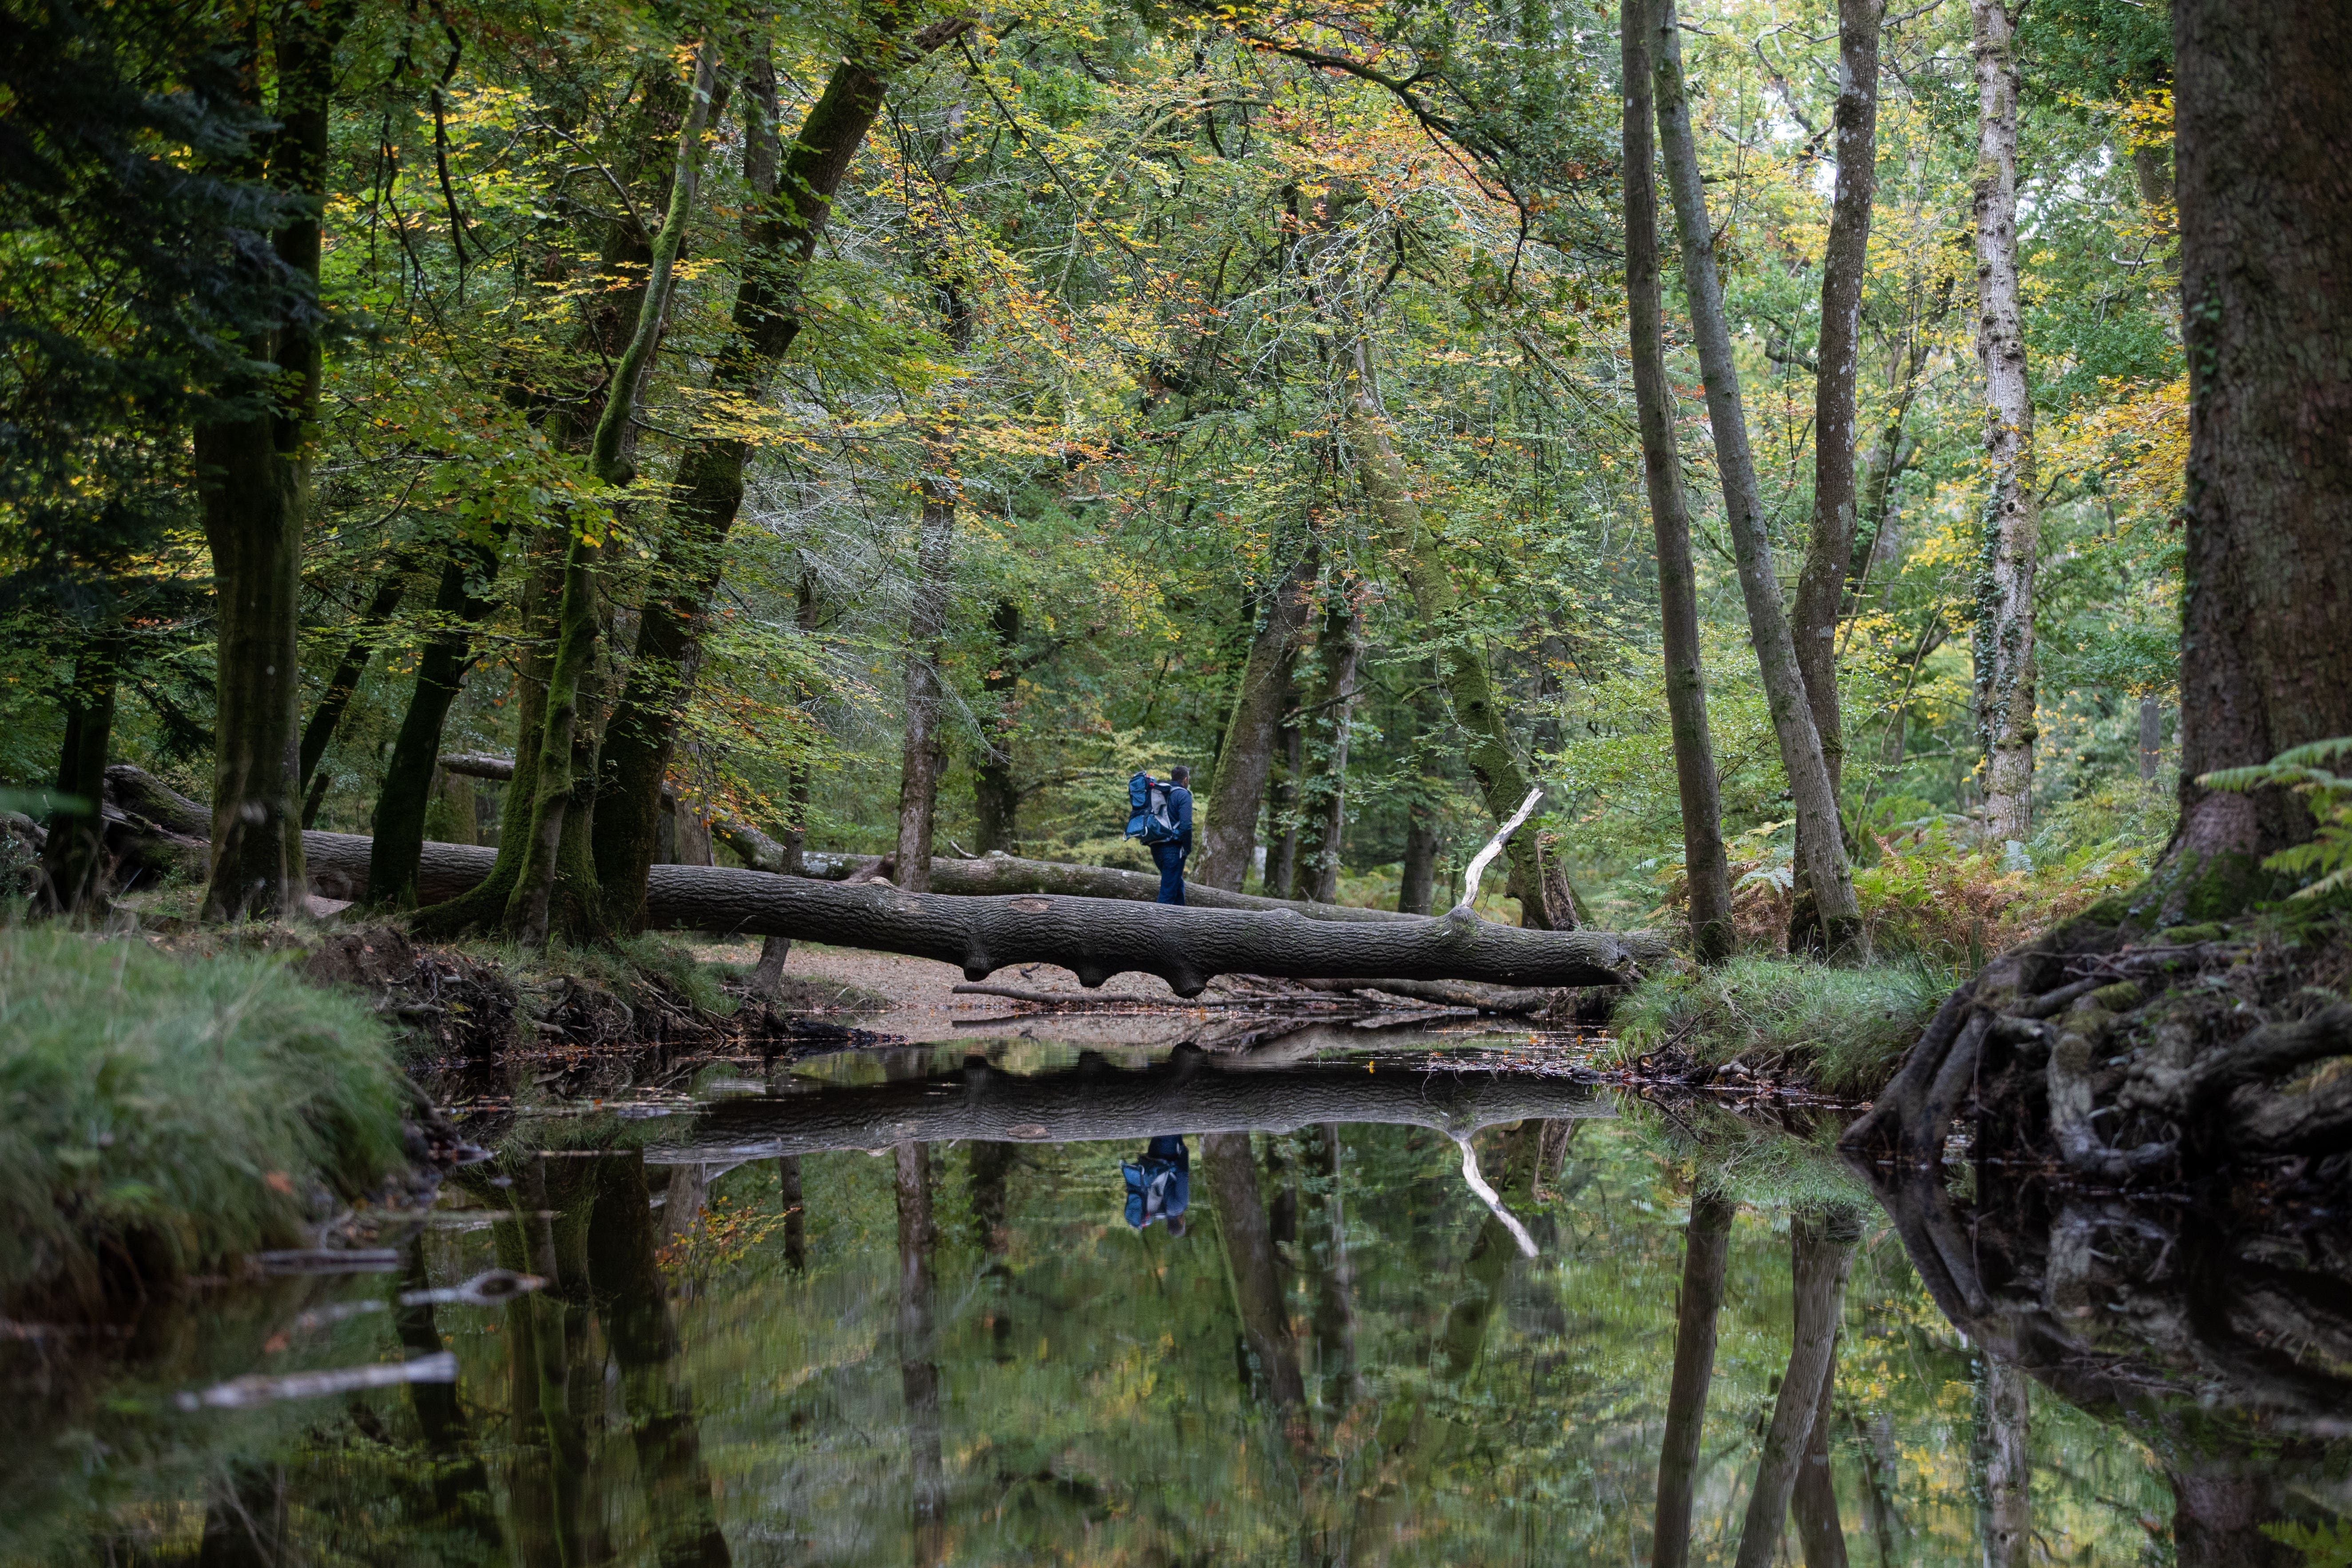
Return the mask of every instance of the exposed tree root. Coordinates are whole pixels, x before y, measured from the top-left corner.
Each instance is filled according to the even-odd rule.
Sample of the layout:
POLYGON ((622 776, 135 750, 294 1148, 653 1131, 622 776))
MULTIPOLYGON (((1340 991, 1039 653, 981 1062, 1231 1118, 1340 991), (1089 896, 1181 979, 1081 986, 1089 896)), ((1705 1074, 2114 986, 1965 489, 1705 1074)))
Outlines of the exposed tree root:
POLYGON ((2352 949, 2341 918, 2318 917, 2296 927, 2273 919, 2168 931, 2146 939, 2084 919, 1998 958, 1946 1002, 1872 1111, 1848 1132, 1843 1147, 1861 1155, 1914 1165, 1937 1162, 1958 1118, 1969 1123, 1978 1158, 2016 1164, 2056 1163, 2078 1178, 2116 1185, 2172 1184, 2232 1172, 2249 1174, 2289 1158, 2314 1161, 2312 1179, 2340 1182, 2352 1173, 2352 1069, 2328 1062, 2352 1052, 2352 1008, 2342 989, 2352 970, 2352 949))

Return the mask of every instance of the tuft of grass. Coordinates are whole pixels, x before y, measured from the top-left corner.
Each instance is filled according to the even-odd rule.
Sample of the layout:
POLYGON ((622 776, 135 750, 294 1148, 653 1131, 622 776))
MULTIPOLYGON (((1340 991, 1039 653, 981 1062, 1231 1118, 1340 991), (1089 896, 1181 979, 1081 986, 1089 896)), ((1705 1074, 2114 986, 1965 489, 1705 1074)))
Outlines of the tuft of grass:
POLYGON ((96 1310, 111 1290, 153 1287, 265 1248, 304 1245, 308 1224, 372 1192, 404 1162, 403 1087, 388 1032, 360 1001, 308 985, 282 958, 229 953, 183 963, 135 939, 103 941, 60 929, 0 929, 0 1302, 96 1310))
POLYGON ((1958 977, 1944 967, 1916 959, 1850 969, 1778 955, 1743 954, 1712 969, 1690 966, 1651 975, 1620 1000, 1612 1025, 1625 1058, 1672 1047, 1711 1067, 1742 1058, 1759 1067, 1773 1061, 1830 1093, 1868 1093, 1883 1086, 1958 977))

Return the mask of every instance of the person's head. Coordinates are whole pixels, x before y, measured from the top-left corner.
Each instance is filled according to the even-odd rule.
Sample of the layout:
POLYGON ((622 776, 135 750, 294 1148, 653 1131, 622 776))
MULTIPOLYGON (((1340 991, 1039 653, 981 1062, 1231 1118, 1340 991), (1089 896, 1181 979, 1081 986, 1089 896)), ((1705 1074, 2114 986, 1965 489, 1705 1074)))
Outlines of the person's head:
POLYGON ((1171 1238, 1181 1238, 1186 1233, 1186 1221, 1181 1214, 1166 1215, 1164 1222, 1167 1230, 1171 1238))
POLYGON ((1171 782, 1175 784, 1189 786, 1191 769, 1186 764, 1174 764, 1170 771, 1171 782))

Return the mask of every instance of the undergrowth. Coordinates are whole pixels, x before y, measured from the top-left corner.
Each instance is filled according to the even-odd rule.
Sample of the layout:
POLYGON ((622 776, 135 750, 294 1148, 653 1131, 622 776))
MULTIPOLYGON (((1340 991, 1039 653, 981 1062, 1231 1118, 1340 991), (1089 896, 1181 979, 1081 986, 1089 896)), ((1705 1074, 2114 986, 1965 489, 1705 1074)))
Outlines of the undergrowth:
POLYGON ((158 1285, 259 1249, 303 1245, 308 1225, 371 1193, 403 1163, 403 1092, 387 1031, 360 1001, 308 984, 282 957, 224 953, 201 963, 183 963, 136 940, 102 941, 59 929, 0 929, 0 1303, 37 1293, 94 1305, 109 1284, 158 1285))
POLYGON ((1713 968, 1686 965, 1651 975, 1624 994, 1612 1020, 1618 1048, 1626 1060, 1671 1047, 1706 1066, 1720 1066, 1735 1059, 1801 1078, 1829 1093, 1868 1093, 1882 1086, 1958 978, 1948 968, 1916 958, 1855 968, 1832 966, 1801 958, 1750 953, 1713 968))

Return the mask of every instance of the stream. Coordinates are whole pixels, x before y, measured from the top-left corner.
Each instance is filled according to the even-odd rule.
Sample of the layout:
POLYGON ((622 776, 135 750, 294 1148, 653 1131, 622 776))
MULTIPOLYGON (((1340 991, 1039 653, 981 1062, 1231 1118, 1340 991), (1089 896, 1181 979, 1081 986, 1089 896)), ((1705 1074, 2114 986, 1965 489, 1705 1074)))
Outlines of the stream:
POLYGON ((1306 1030, 1240 1056, 1055 1038, 1042 1022, 919 1046, 436 1085, 488 1160, 454 1173, 430 1216, 343 1260, 283 1257, 266 1279, 215 1282, 106 1333, 18 1328, 0 1343, 0 1563, 1019 1564, 1649 1563, 1695 1194, 1728 1195, 1715 1353, 1687 1487, 1690 1563, 1734 1562, 1792 1346, 1793 1253, 1832 1246, 1846 1269, 1830 1387, 1799 1507, 1833 1508, 1838 1542, 1784 1537, 1765 1561, 1869 1564, 2345 1563, 2352 1498, 2352 1291, 2340 1215, 2204 1215, 2188 1197, 2137 1207, 1960 1163, 1943 1174, 1850 1170, 1830 1147, 1853 1108, 1767 1100, 1652 1098, 1599 1079, 1575 1035, 1306 1030))

